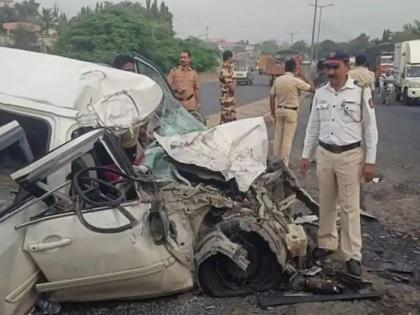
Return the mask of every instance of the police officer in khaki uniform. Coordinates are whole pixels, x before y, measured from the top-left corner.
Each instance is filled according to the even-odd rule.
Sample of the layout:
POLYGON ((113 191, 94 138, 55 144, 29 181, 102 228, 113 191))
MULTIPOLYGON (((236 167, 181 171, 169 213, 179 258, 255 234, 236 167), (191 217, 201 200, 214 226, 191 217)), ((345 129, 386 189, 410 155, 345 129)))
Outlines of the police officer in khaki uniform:
POLYGON ((200 95, 200 90, 199 79, 197 71, 191 67, 191 52, 185 49, 180 56, 179 66, 171 70, 169 76, 169 83, 173 91, 175 96, 182 104, 188 111, 200 111, 201 106, 200 95))
POLYGON ((219 75, 220 88, 221 92, 220 97, 221 114, 220 123, 221 124, 237 120, 236 115, 235 88, 235 82, 233 72, 233 54, 230 50, 223 51, 223 64, 220 70, 219 75))
POLYGON ((373 93, 375 89, 375 74, 371 71, 368 69, 366 56, 362 54, 360 54, 356 56, 355 62, 356 66, 355 68, 350 70, 349 73, 350 77, 357 81, 361 85, 365 86, 371 89, 372 94, 373 93))
POLYGON ((337 250, 339 240, 336 223, 337 213, 337 203, 341 204, 341 218, 340 248, 346 262, 348 272, 359 277, 362 273, 361 262, 361 250, 362 246, 360 216, 360 184, 363 176, 367 183, 372 179, 374 173, 378 135, 375 112, 370 89, 357 85, 353 79, 348 75, 349 67, 349 57, 346 53, 339 51, 327 59, 326 64, 329 83, 316 90, 306 133, 305 143, 300 167, 302 174, 306 175, 309 165, 309 160, 317 150, 317 174, 319 183, 320 199, 320 218, 318 234, 318 247, 314 254, 314 258, 322 258, 337 250), (366 149, 362 150, 362 140, 366 149))
POLYGON ((301 90, 309 92, 314 90, 313 85, 301 74, 302 79, 295 76, 296 68, 295 60, 291 59, 285 62, 285 74, 279 77, 275 80, 271 89, 270 98, 270 106, 272 119, 275 126, 275 131, 273 146, 273 154, 276 156, 281 157, 285 164, 288 166, 290 162, 290 154, 298 122, 299 100, 301 90))

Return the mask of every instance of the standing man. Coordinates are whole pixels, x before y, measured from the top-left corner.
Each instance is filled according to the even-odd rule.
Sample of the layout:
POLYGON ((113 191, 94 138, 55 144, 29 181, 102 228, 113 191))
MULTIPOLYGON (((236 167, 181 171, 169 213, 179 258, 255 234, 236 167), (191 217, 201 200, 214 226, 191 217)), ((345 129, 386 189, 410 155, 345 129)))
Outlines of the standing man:
POLYGON ((235 90, 235 82, 233 74, 233 54, 230 50, 223 51, 223 64, 219 73, 219 78, 221 93, 220 97, 221 113, 220 124, 222 124, 236 120, 236 113, 235 90))
POLYGON ((298 121, 299 101, 300 92, 305 91, 310 92, 314 90, 313 85, 301 74, 301 78, 295 77, 296 67, 296 63, 294 59, 290 59, 285 62, 285 74, 275 79, 270 94, 270 107, 272 119, 275 124, 275 133, 273 147, 273 154, 281 158, 288 167, 290 160, 290 155, 297 126, 298 121))
POLYGON ((359 85, 366 86, 364 87, 369 87, 372 93, 374 92, 375 88, 375 74, 371 71, 368 68, 367 59, 365 55, 361 54, 360 54, 356 56, 355 62, 356 66, 355 69, 350 70, 349 73, 350 77, 357 81, 358 81, 359 85))
POLYGON ((319 88, 328 82, 328 79, 325 67, 325 60, 319 60, 317 64, 317 71, 316 75, 314 79, 314 85, 317 90, 319 88))
POLYGON ((180 56, 179 65, 171 70, 169 76, 169 83, 173 91, 175 96, 182 104, 188 111, 200 111, 201 106, 200 95, 200 90, 198 72, 191 67, 191 52, 187 50, 182 51, 180 56))
POLYGON ((374 174, 378 134, 375 113, 370 89, 356 85, 354 80, 348 76, 349 66, 349 57, 345 52, 339 52, 327 59, 326 64, 329 83, 316 90, 312 109, 307 128, 304 148, 300 168, 304 177, 309 169, 309 160, 317 149, 317 172, 320 194, 320 218, 318 234, 318 247, 314 253, 314 257, 320 259, 337 250, 338 246, 338 236, 336 223, 337 213, 337 201, 341 207, 341 251, 345 258, 348 272, 359 277, 362 273, 361 262, 361 250, 362 246, 360 216, 360 186, 362 175, 367 183, 372 179, 374 174), (361 145, 363 139, 366 149, 364 153, 361 145))

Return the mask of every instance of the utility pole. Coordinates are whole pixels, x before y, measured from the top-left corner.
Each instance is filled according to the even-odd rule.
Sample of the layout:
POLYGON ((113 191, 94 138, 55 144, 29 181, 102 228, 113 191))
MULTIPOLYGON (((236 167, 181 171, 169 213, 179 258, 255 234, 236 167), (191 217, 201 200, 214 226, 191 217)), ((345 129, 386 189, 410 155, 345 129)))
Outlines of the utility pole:
POLYGON ((315 60, 318 60, 319 47, 320 41, 321 26, 322 20, 322 13, 324 8, 331 7, 335 5, 333 4, 328 4, 324 5, 319 5, 318 8, 320 9, 319 14, 318 28, 317 37, 317 43, 315 51, 315 60))
POLYGON ((318 4, 318 0, 315 0, 314 9, 314 13, 312 31, 311 47, 310 58, 310 76, 312 75, 313 67, 314 55, 315 49, 314 45, 315 39, 315 33, 317 14, 318 4))
POLYGON ((298 33, 291 32, 289 33, 290 39, 290 44, 293 45, 294 43, 294 36, 298 33))

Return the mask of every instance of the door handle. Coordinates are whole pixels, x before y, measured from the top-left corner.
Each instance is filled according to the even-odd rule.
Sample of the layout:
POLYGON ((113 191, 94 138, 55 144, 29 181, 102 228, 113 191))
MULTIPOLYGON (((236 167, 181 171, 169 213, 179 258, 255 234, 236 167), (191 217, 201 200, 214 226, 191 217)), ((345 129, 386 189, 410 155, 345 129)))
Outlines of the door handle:
POLYGON ((28 250, 31 252, 45 251, 57 248, 66 246, 71 244, 72 243, 72 239, 69 239, 65 238, 67 239, 63 239, 56 241, 43 243, 39 243, 29 244, 28 246, 28 250))

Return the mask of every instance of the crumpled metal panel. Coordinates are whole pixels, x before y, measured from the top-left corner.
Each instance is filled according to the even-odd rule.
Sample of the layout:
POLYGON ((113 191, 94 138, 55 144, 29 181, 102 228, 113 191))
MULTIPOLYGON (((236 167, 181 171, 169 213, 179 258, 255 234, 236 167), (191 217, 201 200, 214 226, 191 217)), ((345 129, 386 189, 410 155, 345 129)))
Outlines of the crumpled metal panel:
POLYGON ((223 232, 219 230, 215 230, 206 235, 198 247, 196 255, 196 264, 198 265, 210 257, 216 254, 216 253, 220 253, 228 257, 240 268, 244 271, 248 268, 249 261, 247 258, 248 253, 241 245, 234 243, 226 237, 226 236, 223 232))
POLYGON ((266 170, 266 164, 268 153, 268 139, 266 126, 263 117, 258 117, 232 122, 218 126, 207 131, 193 132, 185 135, 164 137, 155 134, 156 139, 159 143, 172 158, 179 162, 186 164, 191 164, 206 168, 213 171, 222 173, 227 181, 235 177, 239 190, 243 192, 247 191, 255 179, 266 170))
POLYGON ((0 47, 0 102, 15 105, 22 105, 32 101, 31 107, 38 108, 42 106, 52 112, 62 114, 70 109, 79 113, 78 119, 80 124, 94 126, 98 123, 102 126, 121 128, 129 128, 144 122, 160 107, 163 96, 163 91, 153 80, 143 75, 119 70, 106 66, 52 55, 0 47))

